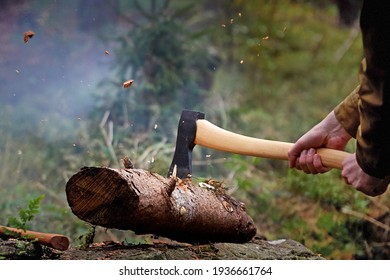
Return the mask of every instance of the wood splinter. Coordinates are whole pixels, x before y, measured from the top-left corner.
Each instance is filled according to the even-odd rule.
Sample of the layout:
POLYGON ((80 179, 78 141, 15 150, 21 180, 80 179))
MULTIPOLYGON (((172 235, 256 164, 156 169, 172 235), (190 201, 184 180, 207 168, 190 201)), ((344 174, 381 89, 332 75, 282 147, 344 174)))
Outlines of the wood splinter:
POLYGON ((171 197, 171 195, 175 188, 178 181, 178 178, 176 177, 171 177, 168 182, 167 185, 166 191, 169 197, 170 195, 171 197))
POLYGON ((176 177, 177 171, 177 166, 175 165, 173 169, 172 175, 171 175, 167 185, 166 191, 167 191, 168 196, 172 196, 171 195, 175 188, 178 181, 178 178, 176 177))

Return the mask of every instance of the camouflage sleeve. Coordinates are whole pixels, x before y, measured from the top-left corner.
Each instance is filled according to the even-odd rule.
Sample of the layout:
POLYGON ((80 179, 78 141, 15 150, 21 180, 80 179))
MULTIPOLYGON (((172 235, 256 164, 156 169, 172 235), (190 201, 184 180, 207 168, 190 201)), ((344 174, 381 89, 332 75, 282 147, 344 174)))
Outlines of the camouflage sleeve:
POLYGON ((359 97, 358 93, 360 88, 360 84, 333 110, 338 121, 351 136, 351 137, 356 138, 356 135, 360 121, 360 118, 358 108, 358 103, 359 97))
POLYGON ((358 107, 360 118, 360 124, 356 133, 357 147, 356 151, 357 159, 359 164, 365 172, 375 177, 382 178, 390 174, 390 108, 388 99, 390 96, 388 91, 390 90, 389 85, 390 79, 385 79, 376 87, 371 80, 372 79, 363 65, 359 78, 361 85, 359 91, 358 107))
POLYGON ((358 163, 365 172, 373 176, 380 178, 390 175, 390 69, 390 22, 389 18, 390 10, 390 1, 372 0, 365 0, 363 4, 360 20, 360 24, 362 32, 363 44, 364 53, 366 60, 362 62, 359 77, 360 86, 359 90, 358 107, 360 122, 356 133, 357 145, 356 155, 358 163))

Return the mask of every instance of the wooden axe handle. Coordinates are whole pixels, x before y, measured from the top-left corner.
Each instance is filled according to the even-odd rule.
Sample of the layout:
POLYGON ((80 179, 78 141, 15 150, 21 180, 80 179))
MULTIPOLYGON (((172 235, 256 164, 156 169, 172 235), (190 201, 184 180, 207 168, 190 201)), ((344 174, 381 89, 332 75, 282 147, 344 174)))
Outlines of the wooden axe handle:
POLYGON ((63 235, 52 233, 47 233, 31 231, 27 230, 28 231, 24 231, 21 229, 12 228, 10 227, 0 226, 0 235, 8 235, 4 229, 15 232, 20 233, 22 237, 24 237, 28 240, 33 240, 37 239, 39 243, 50 247, 56 249, 61 250, 63 251, 68 249, 70 243, 68 237, 67 237, 63 235))
MULTIPOLYGON (((203 119, 200 119, 196 121, 197 128, 195 140, 195 144, 206 147, 222 151, 238 154, 266 158, 273 159, 288 160, 288 150, 292 147, 293 143, 282 142, 255 138, 241 135, 223 129, 203 119)), ((333 168, 342 169, 342 162, 350 153, 338 150, 324 148, 320 148, 316 151, 321 157, 322 162, 325 166, 333 168)))

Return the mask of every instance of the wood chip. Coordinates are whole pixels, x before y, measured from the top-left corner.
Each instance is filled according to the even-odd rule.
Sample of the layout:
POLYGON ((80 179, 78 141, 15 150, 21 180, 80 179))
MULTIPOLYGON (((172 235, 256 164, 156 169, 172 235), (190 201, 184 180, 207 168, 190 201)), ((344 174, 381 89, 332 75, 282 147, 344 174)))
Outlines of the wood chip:
POLYGON ((123 83, 123 88, 129 88, 132 84, 134 81, 135 80, 129 80, 123 83))
POLYGON ((36 33, 31 30, 29 30, 25 32, 24 35, 24 43, 27 43, 29 39, 31 39, 35 34, 36 33))
POLYGON ((234 210, 229 203, 224 200, 223 202, 222 200, 223 207, 224 207, 226 211, 230 212, 230 213, 234 211, 234 210))
POLYGON ((126 157, 122 158, 122 162, 126 170, 127 169, 134 169, 134 166, 129 157, 125 156, 126 157))

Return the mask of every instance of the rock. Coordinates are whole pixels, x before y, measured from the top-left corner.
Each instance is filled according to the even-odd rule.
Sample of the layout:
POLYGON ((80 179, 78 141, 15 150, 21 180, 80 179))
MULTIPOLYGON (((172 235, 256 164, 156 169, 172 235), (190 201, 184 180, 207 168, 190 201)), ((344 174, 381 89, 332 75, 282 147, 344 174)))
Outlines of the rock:
POLYGON ((227 243, 218 243, 202 245, 191 245, 183 243, 161 243, 155 244, 125 245, 111 242, 100 244, 95 244, 84 250, 72 248, 62 253, 60 259, 90 259, 142 260, 189 260, 194 259, 211 260, 304 260, 315 260, 324 259, 320 256, 312 252, 301 244, 295 241, 283 239, 271 241, 255 239, 251 241, 243 244, 227 243))
POLYGON ((172 241, 161 241, 157 240, 154 244, 126 244, 109 241, 101 243, 95 243, 85 249, 71 247, 66 251, 61 251, 55 250, 37 243, 18 240, 0 240, 0 259, 50 259, 73 260, 103 260, 107 259, 116 260, 191 260, 195 259, 208 260, 315 260, 324 259, 320 256, 312 252, 301 244, 295 241, 287 239, 269 241, 259 238, 255 238, 249 242, 243 244, 229 243, 216 243, 197 245, 193 245, 185 243, 179 243, 172 241))

